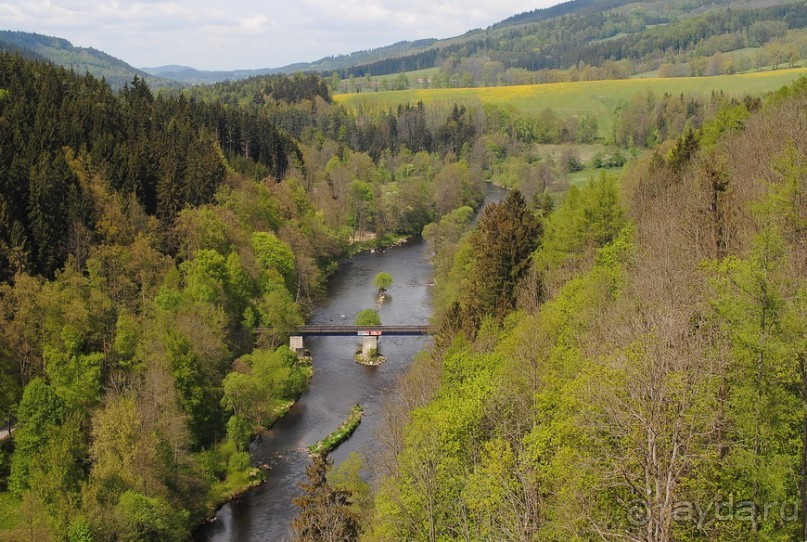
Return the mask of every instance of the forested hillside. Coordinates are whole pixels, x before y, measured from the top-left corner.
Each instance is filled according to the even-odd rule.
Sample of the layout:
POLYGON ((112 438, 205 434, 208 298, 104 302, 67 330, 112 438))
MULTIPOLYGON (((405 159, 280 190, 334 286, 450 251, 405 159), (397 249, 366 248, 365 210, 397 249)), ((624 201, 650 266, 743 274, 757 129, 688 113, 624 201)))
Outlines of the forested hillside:
MULTIPOLYGON (((697 129, 687 128, 631 166, 622 184, 607 175, 569 191, 561 206, 530 209, 517 191, 501 204, 487 208, 475 229, 437 261, 438 334, 434 352, 417 360, 388 410, 382 436, 388 452, 374 464, 380 479, 372 513, 365 509, 367 540, 726 540, 802 540, 807 532, 807 438, 807 200, 807 79, 764 101, 727 104, 697 129)), ((456 239, 456 229, 442 229, 456 239)))
POLYGON ((459 37, 440 41, 421 51, 391 57, 335 71, 333 90, 344 92, 379 90, 380 82, 367 80, 366 76, 390 76, 387 81, 395 81, 394 74, 428 68, 440 68, 421 82, 409 81, 410 86, 435 88, 488 86, 573 81, 620 79, 648 72, 658 72, 663 77, 712 75, 741 72, 764 67, 792 66, 807 57, 807 41, 803 30, 807 27, 807 9, 802 2, 781 1, 772 3, 711 1, 697 2, 660 1, 638 2, 602 0, 578 1, 519 15, 484 30, 476 30, 459 37))
POLYGON ((3 280, 22 270, 53 277, 70 253, 82 267, 93 239, 96 216, 92 213, 86 183, 72 159, 90 169, 84 176, 102 172, 111 189, 133 197, 146 213, 159 217, 168 226, 184 206, 208 204, 225 176, 224 157, 243 155, 261 165, 274 176, 281 179, 299 151, 294 143, 259 115, 216 105, 208 105, 179 98, 155 98, 145 83, 137 77, 116 96, 106 84, 89 76, 79 77, 61 68, 28 62, 7 54, 0 58, 0 88, 6 90, 0 100, 0 114, 3 124, 0 164, 3 173, 0 206, 0 258, 3 280))
POLYGON ((167 79, 152 76, 129 65, 123 61, 94 48, 76 47, 65 39, 26 32, 0 30, 0 51, 19 53, 29 59, 46 60, 73 71, 79 75, 90 74, 99 79, 103 77, 113 89, 118 90, 128 83, 136 76, 146 80, 151 86, 169 87, 178 85, 167 79))
POLYGON ((174 96, 157 95, 137 76, 115 93, 103 80, 0 52, 0 423, 15 430, 0 445, 0 540, 183 540, 217 505, 268 475, 250 464, 248 441, 283 414, 306 386, 313 370, 285 347, 289 332, 303 322, 339 257, 422 233, 435 249, 436 350, 416 363, 390 413, 374 513, 364 509, 364 534, 372 539, 586 539, 628 531, 636 540, 737 539, 746 533, 797 533, 801 522, 755 513, 750 523, 711 521, 702 528, 669 519, 675 504, 754 501, 759 505, 806 502, 800 490, 805 404, 804 373, 805 83, 770 98, 641 94, 622 104, 606 136, 593 115, 524 112, 505 107, 420 103, 348 110, 334 103, 325 81, 315 75, 250 79, 174 96), (516 189, 505 202, 486 211, 466 238, 486 179, 516 189), (568 188, 573 172, 613 169, 643 154, 623 185, 608 175, 585 186, 568 188), (601 148, 589 161, 568 145, 560 155, 548 147, 570 143, 601 148), (634 503, 646 515, 628 516, 634 503))
POLYGON ((456 208, 480 204, 483 164, 470 153, 482 137, 484 124, 462 108, 407 108, 419 125, 408 135, 392 131, 374 148, 368 138, 386 129, 380 117, 357 117, 332 104, 324 83, 316 77, 275 78, 264 100, 204 101, 195 98, 157 96, 137 77, 116 94, 102 80, 0 53, 0 249, 2 256, 0 295, 0 411, 3 427, 15 428, 11 438, 0 441, 0 540, 141 540, 181 540, 219 504, 266 476, 250 464, 248 441, 282 415, 307 384, 312 370, 285 347, 289 332, 302 323, 338 258, 362 248, 381 246, 420 232, 425 225, 456 208))
POLYGON ((483 29, 473 29, 458 37, 401 42, 369 50, 288 65, 251 70, 208 72, 178 65, 140 70, 93 48, 74 47, 68 40, 38 34, 0 30, 0 50, 19 52, 31 58, 43 58, 80 74, 89 73, 108 82, 116 91, 137 75, 153 88, 172 89, 221 81, 235 81, 263 74, 318 73, 327 80, 332 92, 348 93, 411 88, 466 88, 571 81, 596 81, 651 74, 663 77, 708 76, 800 65, 807 59, 807 7, 798 0, 652 0, 575 0, 517 15, 483 29))

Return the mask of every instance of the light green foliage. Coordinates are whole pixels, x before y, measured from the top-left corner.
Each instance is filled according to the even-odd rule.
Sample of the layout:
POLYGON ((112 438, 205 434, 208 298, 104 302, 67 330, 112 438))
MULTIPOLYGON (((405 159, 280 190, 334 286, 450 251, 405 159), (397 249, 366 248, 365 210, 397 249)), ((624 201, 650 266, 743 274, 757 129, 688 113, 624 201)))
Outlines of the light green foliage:
POLYGON ((86 437, 82 431, 80 420, 75 415, 59 426, 49 427, 46 437, 48 444, 37 456, 30 469, 30 491, 47 511, 50 525, 55 532, 66 532, 80 501, 80 491, 87 459, 87 446, 86 437))
POLYGON ((25 388, 22 399, 18 408, 18 427, 15 433, 15 450, 12 460, 12 467, 9 483, 10 489, 19 495, 29 487, 32 470, 34 464, 39 456, 49 445, 49 438, 52 430, 62 424, 66 415, 66 406, 64 401, 56 394, 54 389, 40 379, 34 379, 25 388))
POLYGON ((68 324, 62 330, 63 351, 52 347, 45 347, 44 352, 45 369, 56 392, 65 402, 69 409, 80 409, 92 406, 100 400, 101 368, 104 358, 102 353, 82 354, 82 341, 77 329, 68 324))
POLYGON ((614 177, 602 175, 598 180, 594 180, 582 188, 570 187, 562 204, 550 214, 544 225, 544 239, 540 250, 535 253, 533 265, 551 289, 556 288, 562 279, 591 260, 598 249, 614 239, 625 223, 624 211, 620 208, 616 181, 614 177))
POLYGON ((270 347, 276 347, 285 342, 289 334, 298 326, 304 324, 300 309, 285 286, 268 279, 263 285, 263 295, 257 300, 255 308, 258 314, 258 323, 265 328, 264 334, 270 347))
POLYGON ((165 285, 161 287, 154 300, 156 306, 165 311, 173 311, 177 310, 181 301, 181 296, 179 291, 175 288, 165 285))
MULTIPOLYGON (((729 257, 709 265, 716 293, 713 305, 732 344, 731 377, 728 381, 729 431, 732 447, 722 470, 726 484, 739 494, 753 492, 759 502, 794 502, 799 496, 792 482, 800 466, 804 443, 800 440, 807 398, 803 389, 805 375, 804 358, 807 351, 807 322, 804 317, 805 286, 793 284, 788 275, 791 253, 775 221, 781 221, 789 212, 771 201, 760 210, 771 221, 755 238, 752 251, 748 258, 729 257)), ((780 516, 760 517, 754 519, 767 540, 776 540, 776 534, 792 526, 782 525, 780 516)))
POLYGON ((183 209, 177 217, 176 222, 177 235, 183 240, 182 253, 188 257, 198 250, 205 249, 212 250, 222 254, 229 253, 232 245, 228 236, 228 230, 224 222, 223 217, 233 220, 232 216, 222 209, 207 205, 183 209))
POLYGON ((524 479, 520 477, 518 459, 514 453, 510 444, 505 439, 494 439, 484 444, 482 459, 468 478, 468 483, 463 492, 463 497, 473 518, 480 538, 492 540, 515 540, 526 531, 535 529, 535 525, 521 525, 513 520, 513 514, 507 514, 508 507, 520 506, 519 497, 524 494, 524 479))
POLYGON ((551 189, 556 183, 556 177, 552 165, 546 160, 537 161, 530 156, 509 156, 500 164, 493 168, 491 178, 494 183, 500 186, 521 191, 528 198, 537 193, 541 193, 546 189, 551 189))
POLYGON ((735 105, 727 105, 720 109, 713 118, 703 124, 701 129, 700 140, 702 146, 706 149, 712 148, 724 134, 736 131, 741 130, 744 123, 750 114, 745 105, 739 104, 735 105))
POLYGON ((367 518, 371 510, 372 504, 372 497, 370 485, 362 478, 362 473, 367 467, 364 456, 357 452, 353 451, 340 463, 334 466, 328 474, 327 479, 331 486, 338 490, 349 491, 352 495, 352 506, 359 517, 367 518))
POLYGON ((10 531, 16 527, 22 518, 21 509, 21 502, 13 495, 9 492, 2 492, 0 495, 0 532, 10 531))
POLYGON ((175 510, 169 503, 158 497, 150 497, 131 491, 127 491, 121 497, 117 507, 117 511, 121 524, 118 536, 122 542, 137 542, 180 541, 185 540, 188 521, 188 512, 175 510))
POLYGON ((93 466, 91 476, 92 482, 113 485, 116 481, 121 482, 120 487, 135 487, 145 474, 140 470, 142 457, 139 452, 141 444, 141 419, 135 398, 130 395, 118 397, 104 405, 103 409, 96 412, 92 422, 92 444, 90 448, 90 456, 93 466))
POLYGON ((443 357, 441 387, 434 402, 414 411, 405 430, 406 444, 398 459, 399 474, 383 482, 376 501, 377 527, 383 539, 450 539, 455 532, 469 532, 472 539, 497 540, 522 540, 537 535, 553 517, 558 521, 553 528, 565 534, 547 535, 549 539, 569 539, 562 522, 579 504, 569 499, 592 483, 583 446, 587 438, 581 418, 581 392, 587 388, 586 361, 579 344, 585 332, 609 306, 622 283, 622 267, 632 248, 630 231, 625 231, 614 243, 603 248, 592 271, 570 282, 535 314, 516 313, 498 327, 491 318, 483 321, 474 344, 452 346, 443 357))
POLYGON ((94 542, 94 539, 90 524, 84 517, 78 517, 71 522, 67 535, 68 542, 94 542))
POLYGON ((492 386, 491 374, 503 359, 496 356, 461 351, 454 354, 447 360, 441 388, 437 398, 430 404, 413 412, 404 434, 406 446, 398 459, 399 474, 394 483, 385 484, 379 491, 377 509, 380 514, 379 532, 384 537, 395 539, 440 539, 463 527, 458 522, 460 502, 458 498, 464 487, 465 464, 477 451, 484 401, 492 386))
POLYGON ((247 372, 231 372, 224 379, 222 405, 234 414, 228 425, 228 433, 234 441, 242 445, 245 431, 248 437, 262 427, 267 427, 279 416, 285 403, 295 398, 303 391, 308 379, 308 371, 298 363, 295 354, 290 351, 288 347, 284 346, 276 350, 258 349, 238 359, 238 365, 244 368, 247 372))
POLYGON ((241 182, 238 186, 221 186, 216 194, 216 201, 219 206, 234 214, 247 231, 265 231, 276 230, 281 223, 280 215, 277 202, 266 185, 262 183, 241 182))
POLYGON ((204 303, 221 304, 224 299, 224 291, 227 274, 226 260, 221 254, 213 250, 201 249, 194 253, 193 259, 182 263, 180 267, 185 283, 184 293, 195 301, 204 303))
POLYGON ((357 314, 355 320, 355 324, 361 326, 376 326, 381 325, 381 320, 379 314, 376 310, 372 309, 364 309, 357 314))
POLYGON ((448 271, 447 267, 450 263, 455 253, 454 249, 464 235, 470 227, 474 212, 470 206, 462 206, 445 215, 438 220, 427 225, 423 228, 422 235, 429 243, 437 258, 435 262, 435 274, 439 276, 448 271))
POLYGON ((252 234, 252 246, 255 256, 262 266, 265 272, 270 272, 273 270, 281 276, 285 280, 287 285, 293 284, 293 274, 295 266, 295 259, 292 250, 272 233, 268 232, 256 232, 252 234))
MULTIPOLYGON (((254 428, 254 424, 250 422, 247 418, 237 415, 232 415, 227 424, 227 440, 234 448, 236 452, 241 452, 247 450, 250 441, 253 435, 254 428)), ((227 388, 225 387, 225 394, 224 401, 231 401, 231 398, 229 398, 227 388)), ((229 381, 232 385, 237 379, 229 381)), ((225 380, 225 386, 229 383, 225 380)), ((228 377, 232 375, 237 373, 231 373, 228 377)))
POLYGON ((393 283, 393 279, 392 275, 386 272, 380 272, 374 277, 373 281, 373 285, 381 291, 384 291, 391 287, 393 283))

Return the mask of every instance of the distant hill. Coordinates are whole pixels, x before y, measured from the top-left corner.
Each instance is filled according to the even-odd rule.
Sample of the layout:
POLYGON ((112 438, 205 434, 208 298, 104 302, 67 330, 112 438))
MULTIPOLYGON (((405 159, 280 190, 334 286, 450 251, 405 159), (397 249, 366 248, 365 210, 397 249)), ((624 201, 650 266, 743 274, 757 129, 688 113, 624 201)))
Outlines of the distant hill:
POLYGON ((117 89, 130 82, 136 75, 144 79, 153 88, 177 85, 166 78, 155 77, 130 65, 119 59, 93 48, 75 47, 68 40, 34 33, 11 31, 0 31, 0 50, 16 52, 29 59, 46 60, 58 65, 71 69, 79 74, 89 73, 93 76, 105 78, 112 88, 117 89))
POLYGON ((274 68, 247 70, 217 71, 210 71, 198 70, 192 67, 177 65, 167 65, 169 66, 151 67, 146 67, 141 69, 143 72, 159 78, 168 79, 186 84, 197 85, 202 85, 231 80, 239 80, 257 76, 274 74, 281 70, 274 68))
POLYGON ((281 73, 314 72, 331 74, 331 72, 349 69, 356 66, 414 53, 424 50, 439 41, 435 39, 426 39, 415 41, 404 41, 380 48, 355 52, 347 55, 331 56, 312 62, 301 62, 277 68, 268 68, 251 70, 209 71, 198 70, 191 67, 175 65, 142 68, 142 71, 154 76, 190 84, 210 84, 220 82, 241 80, 263 75, 269 75, 281 73))
MULTIPOLYGON (((405 41, 385 47, 267 70, 266 73, 317 72, 325 76, 335 73, 342 79, 392 75, 430 68, 441 68, 442 86, 491 86, 553 81, 552 75, 534 75, 540 70, 568 70, 588 66, 601 69, 602 73, 587 77, 597 79, 625 78, 646 71, 656 71, 663 62, 678 75, 712 75, 707 67, 687 64, 695 56, 705 59, 719 52, 759 48, 776 41, 782 42, 790 31, 807 29, 807 4, 802 0, 573 0, 547 8, 516 14, 484 29, 474 29, 454 38, 405 41)), ((755 66, 728 65, 739 59, 726 59, 725 65, 710 69, 719 73, 745 70, 755 66)), ((796 48, 799 44, 785 43, 778 50, 796 48)), ((229 79, 239 79, 233 71, 229 79)), ((766 51, 756 62, 769 55, 766 51)))
POLYGON ((801 0, 609 0, 575 0, 551 7, 518 14, 482 30, 472 30, 458 37, 436 41, 427 46, 415 47, 388 57, 337 70, 342 78, 387 75, 427 68, 447 66, 450 70, 472 72, 473 86, 499 84, 496 79, 486 83, 475 71, 481 72, 485 67, 503 72, 509 69, 533 71, 555 69, 565 70, 578 66, 600 66, 607 61, 625 60, 637 64, 649 64, 667 55, 676 62, 683 62, 693 53, 703 57, 721 51, 761 46, 773 40, 783 38, 788 31, 807 28, 807 3, 801 0), (476 65, 461 66, 466 61, 476 65))
POLYGON ((474 29, 454 38, 402 41, 388 46, 274 68, 222 71, 205 71, 186 66, 174 65, 138 69, 93 48, 80 48, 63 39, 22 32, 0 32, 0 49, 14 50, 30 58, 44 58, 77 71, 103 77, 117 89, 137 75, 144 78, 152 88, 176 87, 238 81, 281 73, 314 72, 330 78, 334 92, 377 90, 381 83, 355 82, 352 89, 337 84, 339 79, 351 81, 371 76, 382 77, 426 69, 441 68, 429 85, 441 87, 474 87, 584 80, 618 79, 645 73, 664 73, 664 77, 743 72, 770 64, 795 66, 799 60, 807 58, 807 3, 803 0, 572 0, 554 6, 516 14, 484 29, 474 29), (713 55, 746 50, 743 54, 720 59, 713 55), (768 51, 754 52, 769 45, 768 51))

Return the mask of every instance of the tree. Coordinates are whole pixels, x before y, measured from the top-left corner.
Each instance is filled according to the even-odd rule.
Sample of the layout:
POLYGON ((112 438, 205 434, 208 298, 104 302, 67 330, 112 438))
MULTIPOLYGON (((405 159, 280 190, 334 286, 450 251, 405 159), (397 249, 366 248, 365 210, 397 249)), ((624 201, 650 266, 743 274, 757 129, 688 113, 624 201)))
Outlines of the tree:
POLYGON ((460 298, 463 328, 474 336, 475 330, 487 315, 501 320, 516 306, 516 288, 529 267, 531 255, 540 242, 542 226, 530 211, 523 196, 517 191, 512 191, 505 201, 487 207, 480 218, 479 224, 469 237, 473 257, 467 271, 467 285, 460 298))
POLYGON ((18 427, 15 433, 15 450, 12 460, 11 474, 9 478, 9 487, 16 493, 20 494, 29 487, 29 480, 33 467, 39 455, 47 448, 52 430, 64 422, 66 408, 64 402, 44 380, 37 378, 30 382, 24 391, 22 400, 18 408, 18 427))
POLYGON ((364 309, 357 314, 355 321, 356 325, 361 326, 376 326, 381 325, 381 320, 379 315, 377 311, 373 309, 364 309))
POLYGON ((333 462, 318 455, 313 457, 313 463, 306 468, 307 483, 301 483, 300 487, 304 492, 303 496, 293 499, 294 504, 300 509, 300 514, 292 521, 296 542, 342 542, 358 540, 361 531, 360 518, 352 507, 351 498, 352 494, 349 490, 333 488, 328 481, 327 476, 333 462))
POLYGON ((393 282, 393 276, 386 272, 379 272, 375 277, 373 281, 373 285, 378 289, 380 295, 384 294, 388 288, 392 286, 393 282))
POLYGON ((131 491, 127 491, 121 496, 117 509, 121 524, 119 534, 119 540, 126 542, 144 542, 181 541, 186 539, 187 533, 188 513, 184 511, 178 511, 163 499, 156 497, 150 497, 131 491))
POLYGON ((295 264, 295 259, 294 254, 289 246, 278 239, 276 235, 270 232, 265 232, 259 231, 252 234, 252 246, 255 256, 260 263, 264 271, 271 274, 273 271, 279 274, 284 280, 285 286, 290 287, 293 283, 295 264))

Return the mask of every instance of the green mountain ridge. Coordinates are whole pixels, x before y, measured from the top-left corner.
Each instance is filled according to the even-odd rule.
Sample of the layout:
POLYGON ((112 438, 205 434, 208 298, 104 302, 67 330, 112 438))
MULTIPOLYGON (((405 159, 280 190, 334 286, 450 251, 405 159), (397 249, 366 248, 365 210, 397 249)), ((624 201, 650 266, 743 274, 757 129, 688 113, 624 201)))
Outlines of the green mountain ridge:
POLYGON ((548 8, 519 13, 483 29, 474 29, 453 38, 402 41, 387 46, 273 68, 206 71, 186 66, 170 65, 139 69, 94 48, 74 47, 68 40, 31 33, 6 31, 0 32, 0 50, 16 50, 31 59, 33 54, 77 71, 105 78, 113 88, 119 88, 136 76, 145 79, 152 88, 203 85, 282 73, 314 72, 343 79, 393 75, 430 68, 440 68, 446 75, 445 86, 484 86, 546 81, 530 74, 542 70, 566 70, 584 66, 601 67, 609 62, 627 61, 633 64, 628 74, 610 67, 602 78, 619 78, 645 71, 654 71, 664 62, 676 65, 686 64, 692 55, 704 56, 763 45, 783 38, 790 31, 807 27, 807 4, 791 0, 760 1, 756 0, 654 0, 647 2, 632 0, 571 0, 548 8))
POLYGON ((88 73, 96 77, 105 79, 112 88, 118 89, 130 81, 136 76, 142 78, 152 87, 176 86, 176 83, 164 78, 155 77, 126 63, 119 59, 92 47, 76 47, 66 39, 34 33, 13 31, 0 31, 0 51, 16 52, 27 58, 35 60, 46 60, 74 71, 79 74, 88 73))

